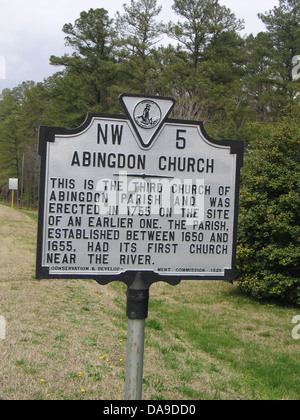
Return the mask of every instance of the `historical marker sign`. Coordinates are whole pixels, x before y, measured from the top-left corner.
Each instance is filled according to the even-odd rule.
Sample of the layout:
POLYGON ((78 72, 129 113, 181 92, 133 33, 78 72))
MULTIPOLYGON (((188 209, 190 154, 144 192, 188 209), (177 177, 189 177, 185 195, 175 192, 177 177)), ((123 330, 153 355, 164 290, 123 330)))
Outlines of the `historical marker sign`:
POLYGON ((9 190, 18 190, 18 179, 14 178, 9 178, 9 190))
POLYGON ((37 270, 37 278, 94 278, 103 284, 115 280, 126 280, 128 272, 148 272, 157 280, 170 281, 183 278, 221 279, 234 280, 239 180, 243 156, 243 143, 238 141, 215 141, 208 137, 201 122, 172 120, 168 116, 174 105, 174 100, 169 98, 122 95, 120 99, 127 115, 109 115, 89 114, 84 124, 75 130, 61 128, 41 127, 39 150, 41 161, 40 195, 37 270))

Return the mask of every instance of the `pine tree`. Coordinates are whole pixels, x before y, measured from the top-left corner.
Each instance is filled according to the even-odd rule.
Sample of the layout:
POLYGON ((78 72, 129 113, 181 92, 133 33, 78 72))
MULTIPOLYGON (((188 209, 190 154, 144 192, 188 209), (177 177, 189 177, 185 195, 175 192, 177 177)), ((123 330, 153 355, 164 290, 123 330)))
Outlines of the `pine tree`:
POLYGON ((273 64, 272 69, 274 73, 274 80, 275 84, 279 85, 283 82, 283 87, 289 90, 289 86, 286 82, 292 82, 293 57, 300 53, 300 4, 298 0, 279 0, 279 7, 277 7, 265 14, 259 14, 260 18, 266 26, 272 47, 270 52, 270 56, 273 60, 273 64), (277 75, 278 80, 275 79, 277 75))
MULTIPOLYGON (((76 20, 74 25, 70 23, 64 25, 63 31, 67 36, 65 37, 66 45, 74 49, 72 56, 66 54, 62 57, 51 56, 50 63, 57 66, 63 66, 67 69, 64 75, 68 76, 70 73, 75 80, 76 90, 81 86, 79 90, 90 100, 89 109, 101 111, 109 109, 110 87, 116 76, 115 68, 114 49, 113 41, 115 34, 113 27, 113 20, 109 18, 107 10, 102 9, 91 9, 87 12, 82 12, 79 19, 76 20)), ((68 88, 71 89, 71 84, 68 88)))
POLYGON ((159 41, 161 41, 165 27, 162 22, 157 21, 157 18, 161 12, 162 7, 157 5, 157 0, 131 0, 130 5, 124 4, 125 14, 116 13, 116 29, 118 33, 119 57, 122 64, 120 67, 120 72, 125 75, 125 83, 127 83, 130 91, 138 93, 149 94, 154 93, 153 88, 154 83, 152 79, 157 68, 157 63, 155 59, 154 48, 159 41))
POLYGON ((185 21, 179 21, 175 24, 171 21, 168 26, 168 35, 179 42, 190 54, 193 64, 194 69, 197 70, 200 61, 207 47, 213 38, 227 31, 237 31, 243 29, 243 22, 236 19, 235 15, 227 8, 219 4, 218 0, 174 0, 173 10, 185 21))

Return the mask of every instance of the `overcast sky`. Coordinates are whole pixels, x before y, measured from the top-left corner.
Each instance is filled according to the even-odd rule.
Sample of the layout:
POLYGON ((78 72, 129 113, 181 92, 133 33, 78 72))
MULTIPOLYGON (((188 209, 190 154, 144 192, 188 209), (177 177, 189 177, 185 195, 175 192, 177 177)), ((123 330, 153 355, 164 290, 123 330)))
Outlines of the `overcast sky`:
MULTIPOLYGON (((90 9, 103 8, 107 10, 112 19, 117 11, 123 12, 123 3, 130 3, 130 0, 26 0, 1 0, 0 13, 0 91, 5 88, 13 88, 24 81, 32 80, 38 83, 58 70, 56 67, 50 66, 49 59, 51 55, 60 56, 69 51, 64 45, 64 34, 61 29, 65 23, 73 23, 79 16, 81 11, 90 9)), ((219 0, 221 4, 226 6, 234 12, 237 18, 244 19, 245 23, 245 29, 244 34, 257 33, 265 30, 265 27, 257 16, 258 13, 263 13, 270 10, 279 5, 279 0, 219 0)), ((160 19, 166 22, 179 20, 172 10, 173 0, 157 0, 164 7, 160 19)))

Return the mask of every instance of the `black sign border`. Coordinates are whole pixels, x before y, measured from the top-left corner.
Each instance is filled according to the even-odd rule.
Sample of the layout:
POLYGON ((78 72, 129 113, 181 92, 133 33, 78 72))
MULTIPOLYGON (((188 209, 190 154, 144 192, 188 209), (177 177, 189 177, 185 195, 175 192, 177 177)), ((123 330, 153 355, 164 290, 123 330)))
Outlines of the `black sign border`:
POLYGON ((128 287, 133 282, 137 272, 141 272, 145 280, 150 284, 162 281, 174 285, 179 284, 181 280, 224 280, 232 283, 236 278, 236 261, 237 239, 238 220, 240 177, 240 172, 243 165, 244 142, 239 140, 214 140, 207 134, 202 121, 195 121, 176 119, 165 119, 163 124, 178 124, 195 126, 199 126, 202 134, 208 142, 214 145, 230 147, 231 154, 237 154, 236 165, 235 196, 234 221, 232 257, 232 268, 225 271, 224 275, 203 276, 199 275, 187 275, 181 274, 177 276, 161 275, 151 271, 129 271, 116 275, 102 274, 104 275, 76 274, 49 274, 49 268, 42 266, 43 227, 44 219, 45 197, 47 150, 47 142, 55 142, 55 135, 75 135, 84 131, 91 123, 93 118, 102 118, 115 120, 119 119, 130 122, 128 116, 120 114, 115 115, 111 114, 93 113, 88 113, 86 119, 82 125, 74 129, 69 129, 62 127, 39 126, 39 147, 38 152, 41 158, 40 167, 39 194, 38 226, 37 241, 36 274, 36 279, 95 279, 100 285, 105 285, 115 281, 119 281, 125 283, 128 287))

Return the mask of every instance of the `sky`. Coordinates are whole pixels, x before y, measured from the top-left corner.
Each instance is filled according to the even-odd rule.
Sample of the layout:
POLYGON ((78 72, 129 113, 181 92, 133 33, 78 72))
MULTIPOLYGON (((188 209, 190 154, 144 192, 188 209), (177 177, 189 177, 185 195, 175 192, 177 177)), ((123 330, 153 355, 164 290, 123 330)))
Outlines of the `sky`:
MULTIPOLYGON (((124 13, 123 3, 130 4, 130 0, 8 0, 1 0, 0 11, 0 92, 5 88, 12 88, 25 81, 30 80, 41 82, 52 74, 56 72, 59 68, 49 65, 49 59, 51 55, 61 56, 72 51, 64 45, 64 34, 61 29, 65 23, 74 23, 83 10, 87 11, 91 8, 105 8, 109 13, 110 18, 114 17, 117 11, 124 13)), ((257 16, 258 13, 264 13, 279 5, 279 0, 219 0, 220 4, 224 5, 229 8, 235 13, 236 17, 245 21, 245 29, 242 34, 255 34, 265 30, 265 26, 257 16)), ((166 22, 171 20, 176 22, 179 18, 172 10, 173 0, 158 0, 158 4, 163 7, 160 19, 166 22)))

